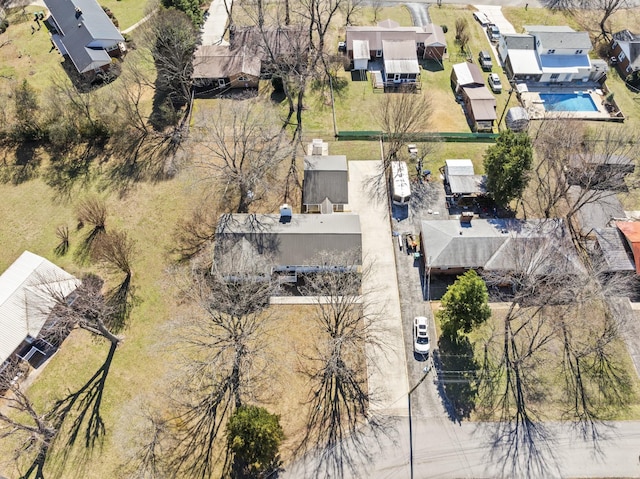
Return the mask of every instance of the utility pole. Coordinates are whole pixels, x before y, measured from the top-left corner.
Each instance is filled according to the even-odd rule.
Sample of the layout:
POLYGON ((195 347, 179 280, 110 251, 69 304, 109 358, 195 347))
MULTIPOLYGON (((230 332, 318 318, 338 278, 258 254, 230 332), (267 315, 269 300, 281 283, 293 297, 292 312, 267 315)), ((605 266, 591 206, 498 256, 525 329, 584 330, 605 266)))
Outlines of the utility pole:
POLYGON ((414 479, 413 454, 413 447, 412 426, 411 399, 411 395, 417 388, 426 378, 431 368, 430 366, 426 366, 423 370, 423 376, 418 382, 408 393, 408 411, 409 425, 410 457, 410 479, 414 479))

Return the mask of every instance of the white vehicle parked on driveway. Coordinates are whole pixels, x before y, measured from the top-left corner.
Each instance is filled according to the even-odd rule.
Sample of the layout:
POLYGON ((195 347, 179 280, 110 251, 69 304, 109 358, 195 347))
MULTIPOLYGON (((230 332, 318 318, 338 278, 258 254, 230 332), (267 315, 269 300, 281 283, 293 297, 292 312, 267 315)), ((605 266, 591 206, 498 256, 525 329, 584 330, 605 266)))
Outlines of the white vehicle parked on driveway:
POLYGON ((428 355, 430 350, 430 343, 428 331, 428 321, 426 317, 420 316, 414 318, 413 333, 414 352, 423 356, 428 355))
POLYGON ((491 73, 488 78, 488 83, 490 87, 494 93, 501 93, 502 91, 502 84, 499 77, 496 73, 491 73))

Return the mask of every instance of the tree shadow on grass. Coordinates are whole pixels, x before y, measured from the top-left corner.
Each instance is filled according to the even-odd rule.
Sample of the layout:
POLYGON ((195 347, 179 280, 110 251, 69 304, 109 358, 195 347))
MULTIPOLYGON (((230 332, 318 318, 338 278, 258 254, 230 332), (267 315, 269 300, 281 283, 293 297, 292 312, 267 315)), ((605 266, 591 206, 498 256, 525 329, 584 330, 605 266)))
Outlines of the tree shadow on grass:
POLYGON ((371 397, 364 382, 360 381, 358 373, 339 356, 328 358, 319 353, 317 358, 306 358, 316 364, 317 370, 313 366, 303 371, 315 385, 309 398, 309 412, 307 417, 305 434, 294 454, 300 456, 309 451, 320 466, 308 477, 325 478, 343 477, 357 471, 358 465, 370 461, 377 452, 365 435, 365 431, 371 434, 374 440, 379 441, 381 435, 388 435, 391 430, 390 424, 394 418, 378 417, 365 421, 371 397))
POLYGON ((147 132, 129 132, 121 137, 119 142, 113 148, 113 153, 118 159, 107 168, 101 182, 101 188, 116 190, 123 197, 137 182, 144 181, 159 182, 168 180, 174 177, 177 171, 183 151, 181 148, 182 134, 180 127, 175 127, 162 132, 151 131, 147 132))
POLYGON ((92 377, 78 390, 57 401, 45 417, 51 421, 55 432, 50 440, 44 442, 37 455, 20 479, 44 479, 44 467, 53 450, 60 455, 53 477, 66 477, 64 467, 70 465, 71 452, 75 451, 74 446, 81 441, 83 442, 83 457, 91 453, 97 445, 101 445, 106 431, 105 424, 101 414, 101 410, 104 388, 117 345, 112 343, 105 361, 92 377), (64 443, 57 444, 63 433, 65 437, 64 443), (73 418, 72 423, 66 423, 73 418))
POLYGON ((115 333, 121 332, 126 327, 131 311, 134 306, 138 304, 140 300, 135 294, 135 289, 131 282, 132 277, 131 274, 127 274, 121 283, 108 291, 105 296, 107 302, 113 312, 110 317, 108 324, 109 329, 115 333))
POLYGON ((444 400, 451 418, 457 421, 468 418, 475 407, 477 394, 476 375, 478 365, 474 355, 473 347, 467 337, 458 338, 456 342, 442 335, 438 341, 438 350, 434 358, 438 372, 439 391, 444 400))
POLYGON ((85 187, 91 180, 91 166, 101 150, 89 144, 88 144, 80 154, 76 155, 72 153, 61 156, 52 156, 51 161, 44 171, 43 178, 46 184, 55 190, 58 196, 65 199, 70 199, 75 186, 85 187))
POLYGON ((0 182, 18 185, 37 177, 41 160, 38 143, 34 142, 21 142, 14 145, 15 159, 11 164, 5 161, 0 170, 0 182))

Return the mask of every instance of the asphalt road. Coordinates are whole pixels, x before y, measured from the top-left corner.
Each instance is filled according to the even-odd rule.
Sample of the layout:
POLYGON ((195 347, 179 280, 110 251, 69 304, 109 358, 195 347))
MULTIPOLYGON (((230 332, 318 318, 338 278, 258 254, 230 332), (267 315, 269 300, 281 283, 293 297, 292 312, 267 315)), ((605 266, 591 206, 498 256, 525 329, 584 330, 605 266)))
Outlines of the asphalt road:
MULTIPOLYGON (((547 438, 536 442, 537 453, 529 455, 522 452, 532 449, 521 449, 520 463, 514 464, 503 457, 504 447, 492 448, 494 425, 468 423, 456 424, 442 418, 413 418, 413 475, 414 479, 435 478, 566 478, 640 477, 640 421, 612 423, 599 428, 604 438, 596 442, 584 438, 573 428, 567 424, 547 424, 547 438), (543 462, 544 468, 537 467, 543 462)), ((391 479, 411 477, 408 417, 396 418, 384 436, 374 437, 368 428, 363 428, 362 435, 365 445, 358 451, 354 450, 352 467, 345 470, 344 478, 360 478, 391 479)), ((322 477, 322 464, 318 464, 313 457, 309 457, 286 468, 280 478, 291 478, 322 477)))

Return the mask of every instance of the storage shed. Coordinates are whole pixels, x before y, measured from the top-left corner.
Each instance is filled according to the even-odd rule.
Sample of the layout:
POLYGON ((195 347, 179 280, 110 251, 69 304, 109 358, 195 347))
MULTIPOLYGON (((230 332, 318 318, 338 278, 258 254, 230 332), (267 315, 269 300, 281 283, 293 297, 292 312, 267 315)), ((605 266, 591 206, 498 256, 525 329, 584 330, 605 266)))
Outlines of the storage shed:
POLYGON ((354 70, 367 70, 368 66, 368 62, 370 58, 369 44, 368 40, 353 40, 353 52, 354 70))
POLYGON ((452 87, 457 94, 462 87, 469 86, 471 87, 476 86, 484 86, 484 77, 478 65, 468 62, 458 63, 453 65, 450 79, 452 87))
POLYGON ((511 130, 517 132, 523 131, 528 127, 529 119, 526 109, 522 107, 513 107, 508 110, 505 118, 506 126, 511 130))

